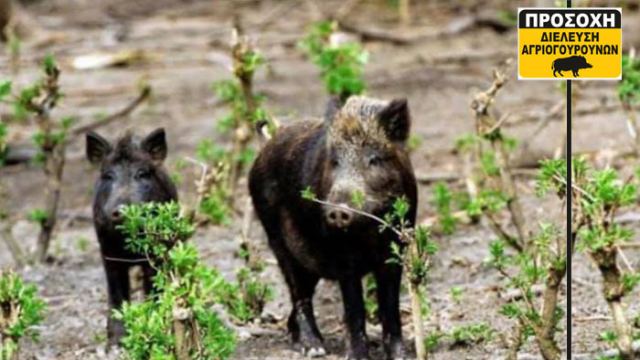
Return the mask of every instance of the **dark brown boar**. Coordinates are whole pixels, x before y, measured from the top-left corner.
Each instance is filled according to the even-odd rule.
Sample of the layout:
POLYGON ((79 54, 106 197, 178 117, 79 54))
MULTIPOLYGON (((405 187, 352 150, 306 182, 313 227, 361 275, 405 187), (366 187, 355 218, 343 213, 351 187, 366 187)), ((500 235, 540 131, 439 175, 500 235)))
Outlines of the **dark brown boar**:
POLYGON ((107 327, 109 345, 117 344, 125 332, 122 322, 111 317, 113 309, 120 309, 124 301, 130 301, 129 269, 133 266, 142 266, 144 291, 148 295, 152 290, 152 278, 155 272, 143 254, 133 253, 125 247, 125 237, 118 228, 123 219, 121 211, 124 206, 137 203, 178 201, 177 190, 162 165, 167 153, 167 147, 164 129, 157 129, 143 139, 129 134, 119 139, 114 146, 101 136, 93 132, 88 133, 86 137, 86 151, 88 160, 92 163, 100 166, 100 176, 94 186, 93 214, 94 224, 100 248, 106 275, 108 290, 109 312, 107 327))
POLYGON ((367 359, 369 355, 365 327, 362 277, 371 271, 376 279, 380 319, 383 329, 383 341, 388 358, 396 359, 405 357, 399 311, 399 296, 402 267, 389 263, 391 243, 400 241, 390 230, 380 232, 379 225, 367 218, 339 208, 323 206, 301 198, 301 191, 309 186, 319 199, 338 204, 349 203, 354 193, 364 194, 365 201, 362 210, 381 217, 389 212, 395 198, 405 196, 411 207, 407 220, 414 224, 417 201, 416 182, 405 145, 410 129, 410 117, 406 100, 383 101, 362 97, 350 97, 342 108, 331 102, 324 121, 310 121, 300 122, 280 130, 263 148, 250 172, 249 185, 253 203, 289 288, 293 308, 287 324, 295 347, 310 356, 320 356, 325 354, 322 337, 315 321, 312 302, 315 287, 321 277, 338 281, 343 298, 344 314, 350 341, 348 358, 353 359, 367 359))

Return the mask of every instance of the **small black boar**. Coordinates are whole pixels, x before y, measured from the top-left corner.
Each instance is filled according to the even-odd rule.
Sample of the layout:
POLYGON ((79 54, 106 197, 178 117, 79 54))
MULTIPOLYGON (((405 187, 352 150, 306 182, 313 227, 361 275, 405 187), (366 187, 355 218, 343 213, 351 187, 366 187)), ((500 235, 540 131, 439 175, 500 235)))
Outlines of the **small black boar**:
POLYGON ((177 190, 162 165, 167 153, 167 147, 164 129, 157 129, 143 139, 128 134, 118 140, 114 146, 98 134, 90 131, 86 136, 86 153, 89 161, 100 166, 101 174, 94 187, 93 213, 94 224, 100 247, 107 279, 109 308, 107 331, 110 346, 117 344, 125 332, 122 322, 111 318, 112 309, 119 309, 124 301, 130 301, 129 271, 132 266, 141 265, 143 272, 143 284, 146 295, 151 292, 154 271, 142 254, 133 253, 125 249, 125 236, 116 228, 122 221, 121 209, 125 205, 148 202, 168 202, 177 199, 177 190))
POLYGON ((250 193, 256 210, 289 288, 293 308, 288 320, 288 327, 296 348, 310 356, 321 356, 325 354, 323 340, 315 321, 312 300, 315 287, 320 278, 338 280, 342 295, 345 319, 349 336, 349 359, 368 359, 368 347, 365 329, 365 314, 362 279, 365 274, 373 272, 376 281, 380 320, 383 328, 383 342, 388 357, 397 359, 405 356, 399 310, 399 296, 402 268, 398 265, 389 263, 391 243, 400 240, 390 231, 380 232, 379 225, 367 218, 335 207, 324 207, 301 197, 301 190, 310 187, 319 199, 335 203, 350 203, 352 194, 358 192, 365 195, 366 200, 362 210, 380 216, 390 211, 393 200, 405 195, 411 207, 408 219, 413 225, 417 202, 416 182, 405 145, 410 129, 409 109, 406 100, 383 101, 362 97, 351 97, 341 109, 335 100, 329 106, 324 121, 312 121, 300 122, 280 130, 265 146, 257 158, 249 176, 250 193))
POLYGON ((594 67, 590 64, 589 64, 584 56, 570 56, 572 57, 562 58, 556 59, 552 64, 552 68, 554 77, 557 77, 556 72, 563 76, 562 71, 572 71, 573 76, 578 78, 580 69, 586 69, 594 67))

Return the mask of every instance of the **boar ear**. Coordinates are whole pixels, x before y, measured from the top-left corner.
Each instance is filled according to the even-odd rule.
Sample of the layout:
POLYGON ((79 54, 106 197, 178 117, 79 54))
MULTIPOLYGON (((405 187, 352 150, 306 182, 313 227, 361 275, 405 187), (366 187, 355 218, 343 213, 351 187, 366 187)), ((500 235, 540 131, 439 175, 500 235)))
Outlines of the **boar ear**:
POLYGON ((166 137, 164 128, 158 128, 150 133, 146 138, 144 138, 141 144, 141 148, 145 151, 150 154, 152 159, 155 161, 162 161, 166 158, 167 154, 167 148, 166 137))
POLYGON ((91 131, 86 134, 86 155, 88 160, 93 164, 100 164, 103 160, 112 150, 111 144, 108 141, 98 134, 92 131, 91 131))
POLYGON ((411 122, 409 113, 408 104, 406 99, 394 99, 383 109, 379 113, 378 118, 381 126, 382 126, 390 140, 396 142, 402 142, 406 141, 409 135, 411 122))
POLYGON ((331 96, 328 101, 327 104, 324 116, 324 119, 326 123, 331 123, 341 108, 343 104, 342 100, 337 96, 331 96))

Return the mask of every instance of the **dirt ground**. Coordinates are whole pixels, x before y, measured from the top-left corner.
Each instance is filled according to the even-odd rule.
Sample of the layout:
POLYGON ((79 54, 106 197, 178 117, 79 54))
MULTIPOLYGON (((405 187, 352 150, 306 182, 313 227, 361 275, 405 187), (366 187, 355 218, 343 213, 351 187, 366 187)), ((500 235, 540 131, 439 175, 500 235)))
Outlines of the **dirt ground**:
MULTIPOLYGON (((128 118, 99 130, 112 139, 129 128, 141 134, 160 126, 167 128, 170 153, 167 165, 173 171, 178 160, 195 154, 195 146, 202 138, 227 143, 215 131, 215 122, 226 110, 218 105, 211 89, 212 82, 230 77, 227 45, 234 13, 269 60, 269 71, 259 72, 256 87, 267 95, 267 106, 284 124, 322 114, 326 98, 317 71, 294 46, 315 15, 302 1, 273 13, 280 1, 123 1, 52 0, 30 2, 26 9, 43 28, 60 36, 61 41, 42 47, 24 46, 17 86, 37 77, 37 64, 47 52, 54 54, 62 66, 62 87, 66 95, 57 114, 77 116, 83 123, 119 109, 135 97, 138 80, 144 77, 153 87, 153 98, 128 118), (84 71, 72 69, 73 57, 98 52, 112 52, 122 50, 142 50, 146 60, 126 66, 84 71)), ((407 45, 366 42, 371 60, 365 71, 369 95, 382 98, 408 97, 413 117, 413 130, 423 141, 411 157, 418 176, 461 173, 461 161, 454 152, 455 139, 474 130, 469 104, 474 93, 490 84, 492 68, 516 53, 516 31, 500 32, 478 23, 459 30, 472 17, 472 7, 458 7, 442 0, 416 4, 413 26, 405 34, 424 34, 423 39, 407 45)), ((23 359, 114 359, 118 354, 105 354, 106 285, 90 216, 91 190, 96 173, 84 158, 84 143, 81 138, 70 145, 68 164, 65 171, 61 217, 52 246, 53 264, 32 266, 22 270, 23 277, 36 284, 48 307, 39 342, 25 342, 23 359)), ((426 328, 448 330, 456 326, 484 321, 498 333, 491 341, 471 346, 452 346, 446 341, 433 351, 433 359, 502 359, 507 347, 501 334, 508 334, 514 324, 499 314, 501 278, 484 264, 492 234, 485 225, 464 226, 453 235, 436 237, 440 247, 428 288, 433 313, 426 328), (449 294, 454 285, 464 289, 459 305, 449 294)), ((505 90, 498 95, 497 106, 500 112, 513 114, 508 132, 521 141, 530 140, 528 151, 516 159, 520 167, 532 166, 538 158, 551 156, 563 146, 564 126, 561 116, 554 119, 536 138, 530 136, 542 117, 565 97, 557 83, 516 81, 514 68, 505 90)), ((262 335, 241 340, 233 359, 303 359, 290 350, 283 320, 290 310, 287 291, 258 222, 252 223, 251 235, 269 264, 265 278, 273 284, 277 294, 264 313, 276 323, 263 325, 262 335)), ((606 304, 601 299, 599 274, 584 256, 576 255, 573 272, 574 326, 574 353, 587 353, 608 347, 597 339, 600 332, 612 326, 610 320, 592 320, 593 315, 609 316, 606 304)), ((575 119, 574 150, 593 151, 606 147, 631 146, 620 112, 598 112, 575 119)), ((0 169, 0 180, 7 189, 6 204, 14 216, 23 218, 29 210, 42 204, 43 175, 37 166, 19 166, 0 169)), ((234 257, 240 221, 228 227, 201 227, 193 239, 206 261, 231 277, 242 261, 234 257)), ((316 310, 331 360, 343 358, 346 336, 341 323, 342 306, 339 293, 333 283, 322 282, 315 298, 316 310)), ((536 199, 531 176, 518 179, 528 219, 564 224, 563 204, 552 199, 536 199)), ((366 1, 347 17, 350 23, 394 30, 397 26, 396 13, 381 1, 366 1)), ((575 103, 578 110, 616 101, 612 83, 588 83, 575 103)), ((13 228, 14 235, 27 248, 33 247, 38 228, 22 219, 13 228)), ((193 200, 195 167, 182 170, 181 201, 193 200)), ((420 185, 420 220, 433 215, 430 183, 420 185)), ((379 325, 368 326, 376 360, 382 358, 379 325)), ((405 338, 410 347, 411 332, 406 295, 403 300, 405 338)), ((521 359, 540 359, 532 340, 522 350, 521 359)), ((2 78, 8 76, 9 55, 2 51, 0 59, 2 78)), ((11 266, 12 260, 0 243, 0 267, 11 266)), ((342 1, 320 1, 323 11, 338 8, 342 1)), ((13 134, 13 141, 29 141, 27 129, 13 134)), ((637 38, 625 28, 624 42, 637 42, 637 38)), ((557 341, 566 349, 564 322, 557 341)), ((638 254, 628 253, 634 265, 640 265, 638 254)), ((624 19, 640 23, 637 13, 624 19)), ((450 186, 463 188, 462 182, 452 181, 450 186)))

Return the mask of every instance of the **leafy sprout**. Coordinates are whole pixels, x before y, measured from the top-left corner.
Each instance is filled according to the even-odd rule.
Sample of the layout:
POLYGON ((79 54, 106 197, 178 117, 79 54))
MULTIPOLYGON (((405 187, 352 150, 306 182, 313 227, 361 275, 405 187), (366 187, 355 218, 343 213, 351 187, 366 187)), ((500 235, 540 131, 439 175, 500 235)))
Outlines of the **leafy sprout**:
POLYGON ((0 121, 0 166, 2 166, 4 162, 6 156, 7 148, 8 126, 4 122, 0 121))
POLYGON ((244 271, 238 274, 239 285, 229 282, 218 271, 203 264, 195 246, 185 241, 194 233, 194 227, 187 218, 181 216, 178 204, 172 202, 164 204, 151 203, 126 206, 123 213, 125 219, 120 229, 127 235, 127 247, 132 251, 144 254, 158 271, 153 280, 157 292, 143 302, 126 304, 113 316, 123 321, 128 333, 122 341, 128 358, 137 360, 148 359, 172 359, 177 350, 177 341, 174 329, 177 313, 185 314, 185 322, 190 328, 190 333, 199 345, 188 350, 191 359, 224 359, 229 357, 235 349, 236 336, 221 319, 215 306, 220 305, 238 322, 245 322, 254 317, 256 309, 263 303, 250 303, 245 300, 264 301, 270 297, 270 290, 259 283, 244 271))
POLYGON ((433 194, 434 192, 434 202, 438 215, 438 220, 441 224, 443 233, 448 234, 452 234, 454 231, 457 223, 456 219, 452 214, 452 205, 453 195, 445 183, 439 182, 434 187, 433 194))
POLYGON ((317 198, 310 186, 308 186, 303 190, 301 191, 301 195, 303 199, 313 201, 313 200, 317 200, 317 198))
POLYGON ((617 87, 618 95, 621 101, 629 103, 636 103, 640 98, 640 59, 636 57, 631 57, 627 55, 623 55, 622 60, 622 78, 617 87))
POLYGON ((124 219, 123 224, 117 227, 127 235, 126 245, 127 249, 137 253, 148 254, 152 260, 155 258, 161 259, 165 257, 167 253, 176 243, 188 239, 193 233, 195 229, 188 219, 180 216, 180 206, 175 202, 169 202, 167 203, 148 203, 129 205, 125 207, 122 211, 124 219))
POLYGON ((600 339, 605 342, 611 344, 615 344, 618 338, 617 333, 616 335, 615 331, 610 330, 606 330, 600 334, 600 339))
POLYGON ((541 166, 537 177, 536 186, 536 192, 539 196, 543 196, 552 189, 556 191, 562 198, 566 192, 566 188, 567 164, 565 160, 561 159, 549 159, 541 161, 541 166))
POLYGON ((351 197, 351 202, 353 206, 357 209, 362 209, 364 206, 366 201, 366 197, 363 191, 359 190, 357 190, 352 192, 351 197))
POLYGON ((479 343, 486 341, 491 340, 495 332, 495 330, 485 323, 475 323, 477 324, 472 324, 456 327, 451 330, 450 338, 452 338, 454 345, 467 345, 479 343))
POLYGON ((34 209, 28 214, 28 218, 29 220, 38 224, 41 226, 47 221, 48 217, 48 213, 43 209, 34 209))
POLYGON ((462 287, 458 286, 454 286, 450 288, 450 295, 454 302, 459 304, 461 302, 464 291, 464 290, 462 287))
POLYGON ((368 61, 368 53, 361 48, 360 44, 353 42, 337 44, 331 42, 331 36, 337 29, 337 22, 322 21, 313 25, 304 39, 299 42, 299 46, 307 55, 314 64, 320 68, 322 78, 329 94, 338 95, 344 100, 351 95, 361 94, 365 89, 365 83, 363 78, 364 66, 368 61))
POLYGON ((2 310, 0 317, 0 358, 5 359, 11 359, 18 352, 19 342, 25 336, 29 337, 33 339, 37 339, 38 332, 35 328, 43 319, 45 304, 37 295, 37 290, 34 285, 26 284, 15 272, 10 271, 0 273, 0 306, 2 310))
POLYGON ((3 81, 1 82, 0 83, 0 101, 7 97, 7 96, 11 94, 12 86, 12 82, 10 81, 3 81))

